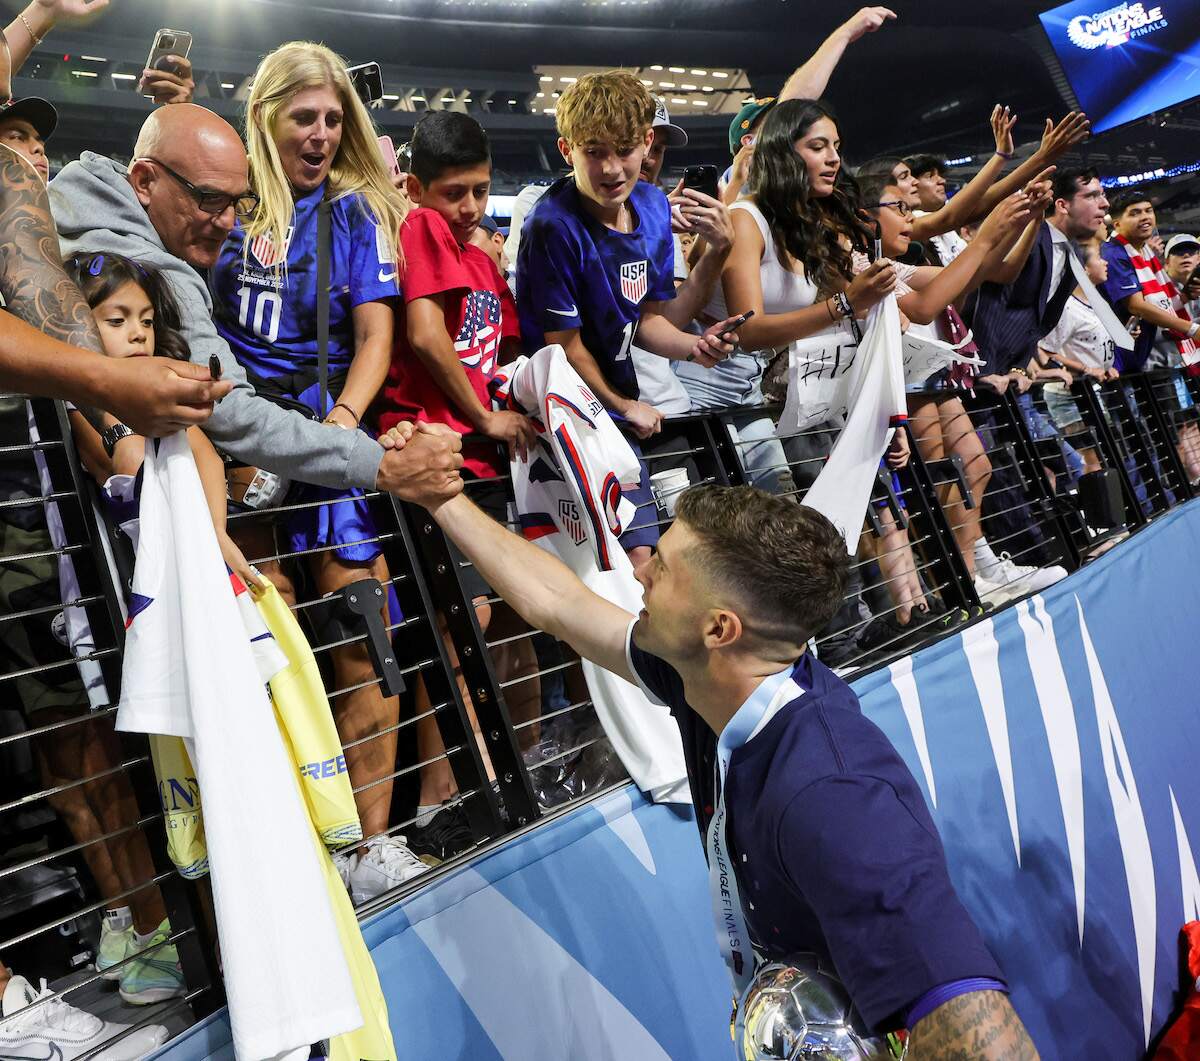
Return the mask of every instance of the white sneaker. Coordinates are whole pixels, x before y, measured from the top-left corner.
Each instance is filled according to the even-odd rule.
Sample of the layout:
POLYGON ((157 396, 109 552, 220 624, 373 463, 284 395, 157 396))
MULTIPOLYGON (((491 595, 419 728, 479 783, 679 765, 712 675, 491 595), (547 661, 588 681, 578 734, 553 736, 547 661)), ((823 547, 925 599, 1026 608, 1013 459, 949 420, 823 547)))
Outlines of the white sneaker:
POLYGON ((40 991, 36 991, 24 977, 12 976, 0 1002, 0 1056, 7 1061, 68 1061, 87 1054, 92 1061, 134 1061, 147 1055, 167 1040, 168 1034, 164 1026, 154 1025, 140 1028, 98 1053, 91 1052, 127 1029, 128 1025, 109 1023, 60 999, 33 1005, 41 999, 54 996, 42 979, 40 991))
POLYGON ((975 589, 981 601, 992 606, 997 607, 1019 596, 1020 592, 1014 592, 1011 586, 1003 583, 991 580, 977 573, 974 582, 975 589))
POLYGON ((391 889, 395 888, 429 869, 407 846, 403 836, 377 838, 369 842, 366 854, 357 857, 350 872, 351 897, 356 905, 360 905, 391 889))
MULTIPOLYGON (((1001 587, 1004 591, 1004 600, 1013 599, 1031 592, 1038 592, 1045 589, 1066 577, 1067 573, 1064 567, 1056 565, 1043 568, 1017 564, 1007 552, 997 556, 985 538, 981 537, 975 544, 975 555, 977 576, 989 584, 1001 587)), ((980 596, 984 596, 981 589, 980 596)))
POLYGON ((1064 567, 1057 565, 1045 567, 1018 565, 1006 554, 1002 554, 1001 561, 1002 581, 1012 586, 1019 585, 1021 594, 1041 591, 1053 585, 1067 576, 1067 572, 1064 567))

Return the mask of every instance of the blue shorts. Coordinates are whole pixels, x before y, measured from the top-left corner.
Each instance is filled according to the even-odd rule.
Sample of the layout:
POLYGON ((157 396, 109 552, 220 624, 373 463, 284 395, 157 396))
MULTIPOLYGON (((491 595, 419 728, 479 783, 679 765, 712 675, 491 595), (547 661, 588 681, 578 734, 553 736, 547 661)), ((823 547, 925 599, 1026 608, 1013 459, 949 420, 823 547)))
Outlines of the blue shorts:
POLYGON ((640 467, 640 478, 636 489, 622 491, 623 496, 638 508, 626 531, 619 536, 619 543, 626 552, 640 546, 655 547, 661 535, 658 524, 659 514, 658 507, 650 486, 649 472, 636 436, 621 423, 616 422, 638 459, 640 467))
MULTIPOLYGON (((332 545, 339 546, 333 550, 338 559, 348 563, 369 563, 382 553, 376 540, 378 533, 362 490, 342 490, 308 484, 296 484, 287 500, 289 504, 332 502, 285 513, 283 527, 287 534, 290 551, 308 551, 332 545)), ((316 411, 319 403, 319 387, 315 384, 294 398, 316 411)), ((327 393, 325 416, 332 410, 336 397, 327 393)))

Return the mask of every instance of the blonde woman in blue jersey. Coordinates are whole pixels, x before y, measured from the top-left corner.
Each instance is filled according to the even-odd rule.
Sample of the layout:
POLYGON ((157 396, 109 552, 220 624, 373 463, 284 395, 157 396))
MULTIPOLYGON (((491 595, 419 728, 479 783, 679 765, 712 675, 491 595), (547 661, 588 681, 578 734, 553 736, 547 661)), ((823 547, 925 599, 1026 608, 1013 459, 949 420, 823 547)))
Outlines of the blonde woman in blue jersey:
MULTIPOLYGON (((390 362, 396 280, 396 235, 407 208, 384 169, 372 120, 353 88, 343 60, 323 45, 293 41, 266 55, 256 72, 247 105, 246 134, 252 186, 261 203, 253 219, 238 223, 225 244, 211 278, 218 328, 260 394, 347 430, 356 430, 383 382, 390 362), (318 370, 317 299, 328 298, 328 388, 323 403, 318 370), (329 291, 318 292, 318 229, 323 203, 329 214, 329 291)), ((358 805, 366 844, 341 864, 356 901, 363 901, 424 870, 399 837, 386 837, 396 751, 399 698, 382 696, 363 640, 331 651, 337 687, 354 690, 336 698, 335 715, 358 805)), ((299 509, 272 527, 262 521, 243 521, 237 537, 247 556, 260 557, 305 551, 316 592, 326 595, 362 578, 373 577, 388 585, 389 575, 366 502, 357 493, 304 485, 288 501, 329 501, 299 509)), ((296 599, 291 574, 277 561, 259 565, 287 601, 296 599)), ((321 641, 341 641, 341 635, 320 637, 321 641)), ((400 617, 384 613, 388 623, 400 617)))

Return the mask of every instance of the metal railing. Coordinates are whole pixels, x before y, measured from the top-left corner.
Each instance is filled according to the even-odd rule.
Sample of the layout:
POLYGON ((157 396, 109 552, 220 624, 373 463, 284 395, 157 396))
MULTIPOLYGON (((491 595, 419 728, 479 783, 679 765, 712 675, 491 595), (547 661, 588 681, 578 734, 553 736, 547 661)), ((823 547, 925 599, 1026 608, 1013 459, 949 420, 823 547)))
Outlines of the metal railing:
MULTIPOLYGON (((185 880, 168 859, 164 815, 145 737, 115 732, 124 629, 122 602, 133 569, 130 542, 111 525, 79 463, 61 404, 7 395, 0 404, 0 647, 0 951, 0 962, 26 978, 52 981, 52 997, 134 1027, 158 1024, 174 1033, 224 1003, 208 885, 185 880), (103 910, 159 897, 170 929, 153 947, 177 947, 184 983, 180 996, 150 1007, 125 1007, 92 966, 103 910), (92 641, 85 647, 57 635, 66 612, 86 618, 92 641), (62 578, 68 560, 76 581, 62 578)), ((456 812, 465 826, 424 872, 362 905, 360 914, 396 901, 488 846, 627 780, 602 728, 576 653, 514 620, 496 595, 480 596, 466 565, 424 511, 379 494, 366 494, 371 532, 362 540, 380 553, 369 572, 332 591, 315 575, 327 546, 300 550, 263 531, 315 506, 354 502, 300 497, 271 510, 231 514, 230 531, 248 542, 276 542, 248 558, 286 576, 294 612, 308 632, 337 719, 348 701, 369 702, 374 723, 342 736, 356 796, 387 805, 364 842, 402 836, 415 843, 429 823, 419 812, 422 783, 439 774, 446 811, 456 812)), ((1173 371, 1029 393, 913 395, 908 466, 880 471, 843 608, 814 644, 818 655, 845 673, 859 673, 953 632, 1005 598, 979 579, 981 554, 966 555, 964 545, 981 530, 993 554, 1042 573, 1056 565, 1069 571, 1194 495, 1200 464, 1196 381, 1173 371)), ((800 499, 824 463, 835 433, 829 426, 776 435, 772 407, 746 407, 668 419, 644 457, 651 472, 682 467, 691 483, 751 483, 800 499)), ((1031 581, 1014 577, 1009 596, 1028 591, 1031 581)), ((130 952, 113 973, 145 956, 130 952)), ((654 520, 663 529, 671 520, 661 508, 654 520)))

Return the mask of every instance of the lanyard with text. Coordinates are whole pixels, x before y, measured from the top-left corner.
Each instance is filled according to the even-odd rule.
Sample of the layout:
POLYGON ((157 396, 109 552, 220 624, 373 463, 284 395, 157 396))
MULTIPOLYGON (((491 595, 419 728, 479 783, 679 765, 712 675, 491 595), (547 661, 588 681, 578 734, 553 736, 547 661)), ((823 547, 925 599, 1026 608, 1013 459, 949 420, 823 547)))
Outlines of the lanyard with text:
POLYGON ((733 983, 735 999, 739 999, 753 978, 756 965, 741 901, 736 875, 730 859, 726 831, 725 791, 728 768, 733 751, 747 743, 785 706, 804 694, 805 690, 794 679, 795 668, 788 668, 764 680, 740 708, 723 730, 718 740, 716 760, 714 767, 716 788, 719 795, 713 817, 708 828, 706 841, 713 915, 719 948, 733 983))

